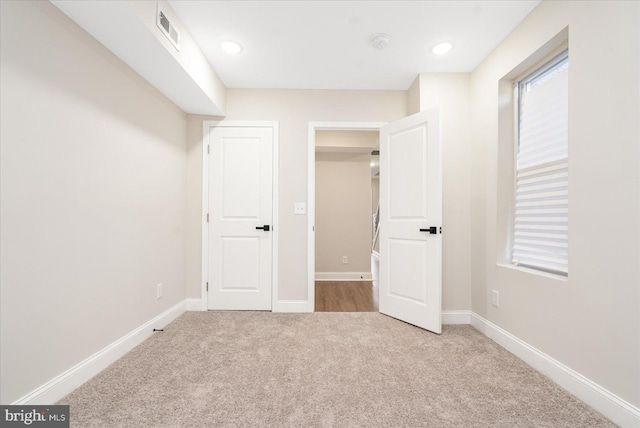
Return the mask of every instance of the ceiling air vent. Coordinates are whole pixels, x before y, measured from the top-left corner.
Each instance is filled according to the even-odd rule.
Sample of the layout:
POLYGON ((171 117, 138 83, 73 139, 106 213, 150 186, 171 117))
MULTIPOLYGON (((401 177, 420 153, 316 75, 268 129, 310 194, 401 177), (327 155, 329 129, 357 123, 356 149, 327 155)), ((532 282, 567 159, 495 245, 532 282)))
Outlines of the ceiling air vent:
POLYGON ((156 23, 162 32, 169 40, 178 51, 180 50, 179 45, 180 39, 180 35, 177 29, 172 25, 167 16, 162 10, 158 2, 157 19, 156 23))

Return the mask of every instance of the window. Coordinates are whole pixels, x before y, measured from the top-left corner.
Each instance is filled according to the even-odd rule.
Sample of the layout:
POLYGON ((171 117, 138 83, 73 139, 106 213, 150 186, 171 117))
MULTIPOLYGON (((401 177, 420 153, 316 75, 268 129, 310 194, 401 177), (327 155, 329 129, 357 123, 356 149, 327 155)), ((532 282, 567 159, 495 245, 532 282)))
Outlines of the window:
POLYGON ((517 82, 517 154, 515 196, 512 241, 512 264, 568 276, 568 73, 569 61, 567 51, 517 82))

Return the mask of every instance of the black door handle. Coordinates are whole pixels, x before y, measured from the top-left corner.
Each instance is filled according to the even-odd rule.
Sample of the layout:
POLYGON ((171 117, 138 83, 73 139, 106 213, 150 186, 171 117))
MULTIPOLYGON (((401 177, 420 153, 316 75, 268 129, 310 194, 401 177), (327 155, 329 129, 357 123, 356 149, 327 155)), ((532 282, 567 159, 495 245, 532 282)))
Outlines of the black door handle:
MULTIPOLYGON (((437 229, 439 229, 435 226, 430 227, 425 229, 419 229, 420 232, 428 232, 431 234, 436 234, 438 233, 437 229)), ((440 233, 442 233, 441 227, 440 229, 440 233)))
POLYGON ((265 225, 261 227, 257 227, 255 228, 259 230, 270 231, 270 227, 269 225, 265 225))

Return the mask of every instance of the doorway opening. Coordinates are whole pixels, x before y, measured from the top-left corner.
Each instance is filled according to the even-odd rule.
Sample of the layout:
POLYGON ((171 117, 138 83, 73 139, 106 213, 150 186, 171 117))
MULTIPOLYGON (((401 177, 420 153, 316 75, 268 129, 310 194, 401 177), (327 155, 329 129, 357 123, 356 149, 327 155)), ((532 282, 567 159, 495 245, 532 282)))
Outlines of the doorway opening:
POLYGON ((434 108, 417 113, 390 123, 309 123, 308 175, 308 279, 307 310, 312 313, 315 309, 315 177, 315 149, 316 131, 327 130, 377 130, 380 134, 380 160, 381 164, 380 201, 380 241, 379 312, 397 319, 440 334, 442 330, 441 316, 442 276, 442 202, 441 133, 439 108, 434 108))
POLYGON ((309 284, 308 291, 310 312, 345 312, 378 311, 377 264, 376 224, 379 196, 379 130, 383 123, 310 123, 309 135, 309 284))
POLYGON ((367 312, 378 311, 378 289, 373 286, 371 260, 375 234, 375 219, 379 198, 379 133, 375 131, 316 131, 315 191, 315 312, 367 312))

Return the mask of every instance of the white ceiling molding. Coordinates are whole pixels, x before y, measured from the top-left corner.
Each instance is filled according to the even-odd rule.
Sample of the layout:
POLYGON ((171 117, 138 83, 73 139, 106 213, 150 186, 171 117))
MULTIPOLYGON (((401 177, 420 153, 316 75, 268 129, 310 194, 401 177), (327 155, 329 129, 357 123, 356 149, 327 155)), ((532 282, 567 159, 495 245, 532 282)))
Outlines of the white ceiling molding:
MULTIPOLYGON (((206 64, 213 76, 196 75, 193 71, 188 71, 160 39, 151 30, 161 31, 155 26, 156 3, 153 1, 152 16, 148 17, 152 25, 150 29, 127 1, 85 1, 49 0, 57 7, 172 101, 186 113, 220 116, 224 116, 224 87, 208 64, 206 64), (211 94, 217 90, 219 93, 215 100, 211 94), (217 88, 210 81, 220 82, 217 88)), ((189 58, 190 63, 194 62, 194 58, 189 58)))

